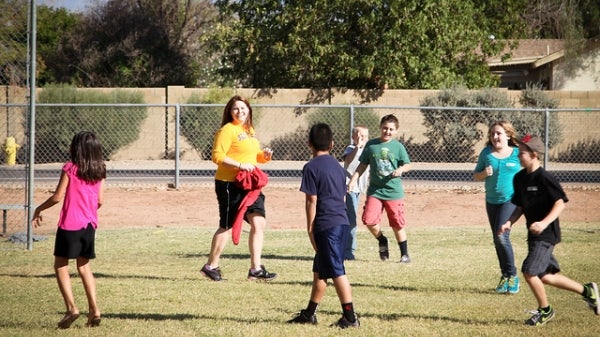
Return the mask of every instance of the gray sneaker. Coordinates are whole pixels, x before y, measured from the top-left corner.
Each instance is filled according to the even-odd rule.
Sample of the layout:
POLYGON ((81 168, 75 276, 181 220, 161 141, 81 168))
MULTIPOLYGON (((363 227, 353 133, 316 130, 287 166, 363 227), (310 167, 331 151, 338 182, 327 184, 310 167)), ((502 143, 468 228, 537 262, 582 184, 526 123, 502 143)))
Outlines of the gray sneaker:
POLYGON ((207 278, 212 280, 213 281, 221 281, 222 279, 222 275, 219 267, 218 267, 211 269, 207 266, 209 265, 204 265, 202 269, 200 271, 201 274, 207 278))
POLYGON ((411 262, 411 258, 407 255, 402 255, 400 260, 399 263, 404 264, 410 264, 411 262))
POLYGON ((260 265, 261 269, 255 272, 254 272, 250 269, 248 273, 248 280, 257 280, 270 281, 276 278, 278 274, 269 272, 265 269, 264 265, 260 265))

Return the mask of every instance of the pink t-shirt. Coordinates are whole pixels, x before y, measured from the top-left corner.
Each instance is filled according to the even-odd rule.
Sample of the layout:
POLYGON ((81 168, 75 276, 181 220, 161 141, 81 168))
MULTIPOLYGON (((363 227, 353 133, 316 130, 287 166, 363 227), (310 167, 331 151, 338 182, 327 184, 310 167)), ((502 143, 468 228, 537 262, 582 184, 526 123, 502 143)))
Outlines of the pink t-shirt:
POLYGON ((78 167, 73 162, 66 162, 62 169, 69 177, 69 181, 59 219, 58 225, 62 230, 75 231, 85 229, 88 223, 92 224, 95 229, 98 225, 97 208, 98 210, 98 199, 101 183, 100 181, 89 183, 79 178, 77 174, 78 167))

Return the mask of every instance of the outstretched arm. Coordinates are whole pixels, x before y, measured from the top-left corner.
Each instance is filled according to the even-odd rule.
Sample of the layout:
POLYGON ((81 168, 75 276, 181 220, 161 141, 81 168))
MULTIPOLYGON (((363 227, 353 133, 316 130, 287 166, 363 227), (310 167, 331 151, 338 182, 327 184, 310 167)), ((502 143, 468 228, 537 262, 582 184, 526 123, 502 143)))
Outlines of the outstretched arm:
POLYGON ((69 179, 68 175, 63 171, 56 189, 52 196, 51 196, 45 201, 35 209, 32 221, 35 227, 39 227, 43 220, 41 212, 53 206, 61 201, 66 193, 66 189, 68 185, 69 179))

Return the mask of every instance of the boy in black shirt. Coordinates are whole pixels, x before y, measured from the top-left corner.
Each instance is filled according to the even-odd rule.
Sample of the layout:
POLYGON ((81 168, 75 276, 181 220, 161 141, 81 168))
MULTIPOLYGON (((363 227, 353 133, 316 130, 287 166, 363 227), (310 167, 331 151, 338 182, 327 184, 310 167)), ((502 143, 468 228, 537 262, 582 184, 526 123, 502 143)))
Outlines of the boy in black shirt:
POLYGON ((500 229, 498 235, 508 231, 515 222, 524 214, 528 231, 528 254, 522 265, 522 273, 538 302, 539 307, 532 317, 525 321, 525 325, 536 326, 544 324, 554 317, 554 311, 548 301, 544 285, 549 285, 581 294, 596 315, 600 315, 600 309, 598 305, 598 285, 593 282, 583 285, 561 274, 559 265, 553 255, 553 247, 561 241, 561 234, 558 217, 568 200, 564 191, 555 177, 544 169, 540 163, 540 155, 544 153, 545 147, 540 137, 527 135, 519 142, 519 157, 521 165, 524 169, 517 173, 513 179, 514 193, 512 201, 517 207, 509 219, 500 229))

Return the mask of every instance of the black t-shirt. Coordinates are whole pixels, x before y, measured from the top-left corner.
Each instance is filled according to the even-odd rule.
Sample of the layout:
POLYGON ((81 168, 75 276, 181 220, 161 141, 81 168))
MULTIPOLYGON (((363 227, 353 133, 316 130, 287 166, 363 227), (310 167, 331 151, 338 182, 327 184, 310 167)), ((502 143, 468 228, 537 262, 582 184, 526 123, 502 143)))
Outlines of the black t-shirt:
MULTIPOLYGON (((514 190, 514 194, 512 198, 512 203, 518 206, 522 207, 526 220, 527 228, 534 222, 542 220, 551 210, 555 202, 560 199, 568 202, 567 196, 555 176, 548 172, 543 167, 539 167, 536 171, 529 173, 524 169, 517 173, 513 180, 514 190)), ((561 232, 558 217, 539 235, 535 235, 528 231, 528 240, 540 240, 556 244, 561 241, 561 232)))

